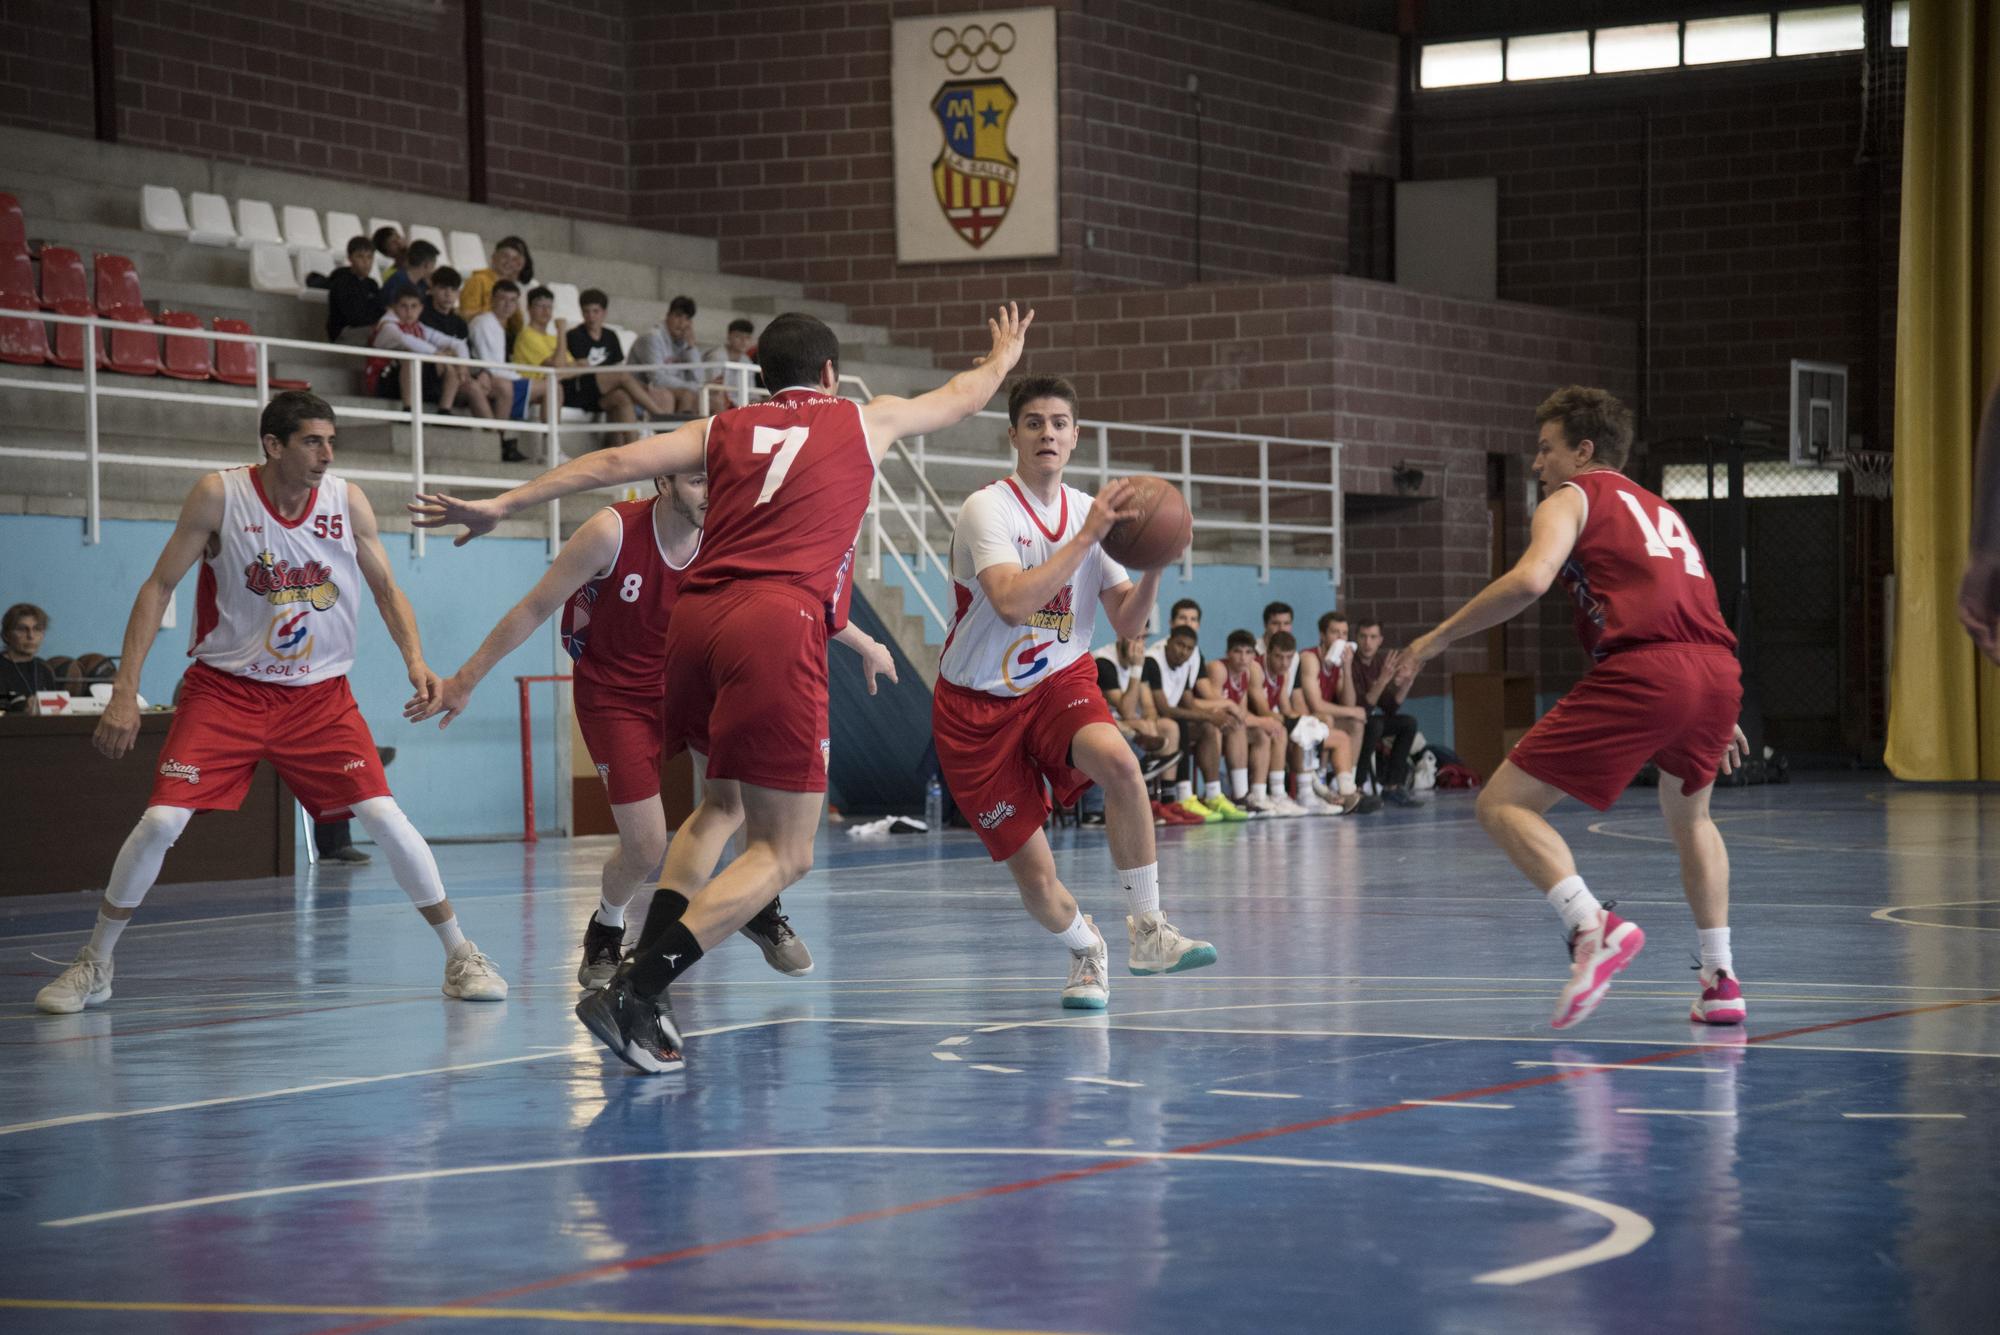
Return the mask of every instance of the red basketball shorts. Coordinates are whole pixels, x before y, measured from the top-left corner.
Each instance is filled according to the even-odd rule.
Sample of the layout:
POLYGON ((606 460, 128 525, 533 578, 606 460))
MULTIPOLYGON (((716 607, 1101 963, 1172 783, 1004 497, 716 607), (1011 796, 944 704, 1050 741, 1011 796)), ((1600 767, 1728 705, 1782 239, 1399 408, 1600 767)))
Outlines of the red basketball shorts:
POLYGON ((681 596, 675 605, 667 636, 665 742, 667 755, 686 747, 708 755, 707 778, 735 781, 778 791, 824 792, 827 786, 828 726, 827 631, 824 608, 806 591, 782 581, 751 580, 681 596))
POLYGON ((940 769, 958 807, 973 824, 993 860, 1002 862, 1018 851, 1044 823, 1050 811, 1044 780, 1061 804, 1073 803, 1092 781, 1070 764, 1070 746, 1077 732, 1089 724, 1116 722, 1096 682, 1094 660, 1086 656, 1049 678, 1024 696, 1002 698, 939 681, 934 694, 933 728, 940 769))
POLYGON ((1624 650, 1605 659, 1529 730, 1507 758, 1515 767, 1600 811, 1608 809, 1648 760, 1678 781, 1685 796, 1711 784, 1739 717, 1742 698, 1739 665, 1730 649, 1703 645, 1660 645, 1624 650))
POLYGON ((344 817, 354 803, 390 794, 371 733, 357 708, 346 675, 303 686, 278 686, 222 672, 197 662, 185 674, 180 702, 165 741, 149 804, 201 810, 235 810, 244 802, 257 762, 268 759, 299 801, 316 820, 344 817))
POLYGON ((621 690, 578 679, 575 690, 575 708, 578 725, 590 755, 606 787, 609 802, 614 806, 646 801, 660 793, 660 766, 664 757, 665 701, 662 692, 621 690))

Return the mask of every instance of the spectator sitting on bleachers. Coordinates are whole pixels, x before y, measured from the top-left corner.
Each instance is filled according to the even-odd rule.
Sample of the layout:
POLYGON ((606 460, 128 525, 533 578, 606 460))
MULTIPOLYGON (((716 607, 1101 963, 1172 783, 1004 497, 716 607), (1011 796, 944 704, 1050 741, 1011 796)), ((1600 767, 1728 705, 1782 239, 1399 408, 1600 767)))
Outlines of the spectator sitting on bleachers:
MULTIPOLYGON (((567 321, 553 318, 554 292, 546 287, 534 287, 526 296, 527 316, 521 328, 515 333, 510 359, 519 366, 562 368, 573 364, 566 342, 567 321)), ((534 377, 529 402, 540 403, 546 395, 547 377, 534 377)))
POLYGON ((729 323, 724 345, 710 354, 708 382, 724 388, 718 401, 711 400, 710 411, 745 406, 750 400, 750 389, 762 386, 761 374, 748 364, 754 362, 754 346, 755 326, 749 319, 739 317, 729 323), (737 364, 739 369, 730 369, 731 364, 737 364))
POLYGON ((329 341, 357 346, 368 346, 386 307, 381 298, 379 286, 373 276, 375 251, 368 237, 357 235, 347 242, 347 268, 331 273, 327 283, 328 300, 327 337, 329 341))
MULTIPOLYGON (((464 280, 459 307, 469 322, 490 309, 493 292, 500 281, 511 281, 517 285, 517 292, 533 283, 534 273, 532 258, 526 243, 516 235, 501 239, 492 250, 489 267, 475 271, 464 280)), ((518 309, 506 327, 510 333, 518 332, 522 322, 518 309)))
POLYGON ((440 257, 435 245, 427 241, 419 240, 409 244, 397 269, 393 270, 383 285, 381 295, 385 306, 392 306, 399 293, 406 289, 414 289, 422 301, 428 301, 428 283, 438 264, 440 257))
POLYGON ((1408 786, 1409 758, 1417 730, 1415 719, 1399 711, 1407 683, 1397 681, 1404 660, 1399 650, 1384 650, 1384 633, 1380 621, 1366 618, 1357 625, 1357 649, 1350 664, 1358 703, 1369 711, 1358 761, 1358 779, 1364 784, 1374 775, 1379 747, 1386 741, 1391 749, 1380 770, 1379 783, 1384 801, 1401 806, 1421 806, 1425 801, 1408 786))
MULTIPOLYGON (((657 394, 630 372, 605 370, 596 374, 568 378, 564 383, 563 405, 589 413, 602 413, 615 422, 635 422, 640 410, 661 415, 671 412, 671 399, 663 393, 657 394)), ((594 288, 583 291, 578 298, 584 324, 567 332, 566 342, 571 362, 577 366, 614 367, 625 360, 617 335, 606 326, 609 299, 603 291, 594 288)), ((604 437, 595 437, 592 444, 610 443, 604 437)))
MULTIPOLYGON (((469 320, 470 342, 475 360, 504 364, 509 360, 506 321, 517 313, 520 289, 513 281, 502 279, 490 288, 490 308, 478 313, 469 320)), ((493 417, 505 419, 522 418, 533 389, 527 379, 501 365, 482 372, 487 378, 486 389, 493 417)), ((502 436, 502 462, 526 462, 514 438, 502 436)))
POLYGON ((370 239, 375 252, 390 263, 384 275, 385 282, 393 278, 405 260, 406 242, 401 232, 393 226, 383 226, 375 230, 370 239))
POLYGON ((693 340, 693 322, 697 307, 691 298, 681 294, 672 299, 661 326, 638 339, 627 360, 634 368, 647 367, 643 374, 649 386, 657 390, 671 391, 673 398, 673 414, 692 417, 698 409, 700 387, 703 381, 703 356, 693 340))
POLYGON ((37 605, 23 602, 9 606, 0 622, 0 638, 4 638, 4 649, 0 649, 0 709, 20 709, 36 691, 61 689, 50 666, 39 656, 48 621, 47 613, 37 605))
MULTIPOLYGON (((462 279, 457 271, 449 266, 440 266, 431 275, 427 302, 420 315, 421 322, 431 329, 470 344, 470 331, 467 322, 455 312, 462 279)), ((458 392, 474 417, 485 418, 496 416, 494 405, 496 399, 504 405, 511 402, 511 388, 493 389, 493 380, 482 371, 460 367, 462 373, 458 392)), ((423 388, 426 401, 438 402, 445 412, 455 411, 456 403, 444 396, 441 370, 434 364, 425 363, 423 388)))
MULTIPOLYGON (((440 331, 422 320, 424 303, 414 287, 406 287, 378 323, 372 345, 381 349, 469 357, 468 341, 440 331)), ((376 396, 383 398, 401 398, 407 405, 416 406, 419 393, 446 408, 454 404, 464 383, 465 368, 448 364, 441 367, 425 365, 422 371, 436 373, 436 380, 421 372, 415 379, 404 374, 410 363, 400 359, 383 359, 376 382, 376 396)))

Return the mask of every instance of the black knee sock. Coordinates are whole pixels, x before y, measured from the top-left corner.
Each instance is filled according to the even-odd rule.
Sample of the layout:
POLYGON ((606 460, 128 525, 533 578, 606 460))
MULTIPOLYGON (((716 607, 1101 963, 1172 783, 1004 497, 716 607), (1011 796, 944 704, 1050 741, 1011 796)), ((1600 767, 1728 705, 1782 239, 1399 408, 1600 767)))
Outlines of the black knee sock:
POLYGON ((629 980, 641 997, 655 998, 703 956, 703 951, 689 929, 677 920, 668 924, 651 948, 640 948, 627 967, 629 980))
POLYGON ((646 915, 636 946, 636 952, 643 952, 653 945, 668 927, 679 922, 689 904, 688 898, 676 890, 662 887, 657 890, 646 915))

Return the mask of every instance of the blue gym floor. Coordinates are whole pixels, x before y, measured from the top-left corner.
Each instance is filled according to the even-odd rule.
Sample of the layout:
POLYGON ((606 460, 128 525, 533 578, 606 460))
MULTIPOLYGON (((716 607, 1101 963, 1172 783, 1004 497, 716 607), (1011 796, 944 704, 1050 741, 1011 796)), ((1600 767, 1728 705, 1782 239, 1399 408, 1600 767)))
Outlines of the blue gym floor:
POLYGON ((381 864, 273 883, 159 889, 118 946, 114 1001, 73 1018, 35 1015, 31 996, 85 936, 93 902, 83 895, 0 899, 0 1330, 44 1332, 517 1332, 640 1327, 848 1332, 1991 1331, 2000 1290, 2000 793, 1819 780, 1717 795, 1734 867, 1736 951, 1752 1013, 1746 1033, 1691 1026, 1693 930, 1648 789, 1601 817, 1566 803, 1555 814, 1594 889, 1647 929, 1648 948, 1585 1026, 1559 1035, 1545 1024, 1566 963, 1555 918, 1484 840, 1463 793, 1413 812, 1162 832, 1163 894, 1174 921, 1219 946, 1216 968, 1158 979, 1123 974, 1122 908, 1100 831, 1057 834, 1062 870, 1113 942, 1112 1008, 1101 1016, 1058 1008, 1066 954, 1022 913, 1008 879, 965 833, 864 843, 831 834, 816 872, 784 898, 819 967, 805 980, 773 974, 749 942, 732 940, 675 991, 690 1058, 685 1074, 649 1078, 609 1060, 572 1019, 576 951, 606 840, 441 847, 438 855, 467 929, 512 981, 509 1001, 480 1007, 440 997, 441 951, 381 864))

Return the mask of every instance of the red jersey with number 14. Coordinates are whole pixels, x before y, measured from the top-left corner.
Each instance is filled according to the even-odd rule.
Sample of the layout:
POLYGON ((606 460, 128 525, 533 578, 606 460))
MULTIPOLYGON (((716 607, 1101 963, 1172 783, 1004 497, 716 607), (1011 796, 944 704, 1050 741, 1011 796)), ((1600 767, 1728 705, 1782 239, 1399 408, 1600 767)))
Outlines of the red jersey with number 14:
POLYGON ((708 482, 707 543, 682 586, 688 594, 712 590, 738 580, 779 580, 803 589, 824 608, 829 630, 838 631, 846 624, 854 547, 874 482, 875 466, 858 403, 795 386, 760 404, 724 411, 710 419, 706 444, 708 482))
POLYGON ((621 522, 620 547, 607 573, 580 586, 564 606, 562 626, 563 645, 573 661, 578 684, 659 694, 664 688, 666 634, 687 566, 673 567, 660 544, 654 514, 664 497, 619 502, 608 507, 621 522))
POLYGON ((1614 470, 1602 469, 1580 474, 1563 485, 1576 488, 1586 499, 1586 516, 1573 550, 1558 576, 1576 605, 1575 625, 1580 640, 1596 661, 1635 646, 1655 644, 1708 644, 1734 650, 1737 642, 1721 616, 1716 589, 1705 561, 1684 520, 1664 500, 1614 470))

